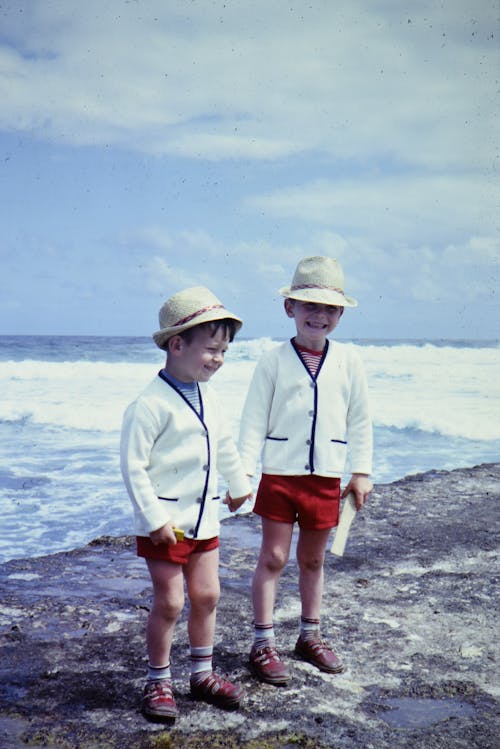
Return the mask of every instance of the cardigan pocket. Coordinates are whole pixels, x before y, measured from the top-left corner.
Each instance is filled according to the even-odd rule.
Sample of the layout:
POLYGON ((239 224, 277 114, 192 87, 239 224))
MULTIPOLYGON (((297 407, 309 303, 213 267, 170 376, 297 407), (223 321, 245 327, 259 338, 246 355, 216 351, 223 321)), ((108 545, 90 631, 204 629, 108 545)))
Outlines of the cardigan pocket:
POLYGON ((287 465, 288 459, 288 437, 277 437, 268 435, 265 442, 262 463, 267 469, 271 468, 280 469, 287 465))
POLYGON ((347 443, 345 440, 337 439, 330 439, 328 446, 328 450, 327 467, 331 470, 343 470, 345 464, 347 452, 347 443))
POLYGON ((179 498, 168 497, 158 496, 158 499, 165 501, 174 502, 178 502, 179 500, 179 498))

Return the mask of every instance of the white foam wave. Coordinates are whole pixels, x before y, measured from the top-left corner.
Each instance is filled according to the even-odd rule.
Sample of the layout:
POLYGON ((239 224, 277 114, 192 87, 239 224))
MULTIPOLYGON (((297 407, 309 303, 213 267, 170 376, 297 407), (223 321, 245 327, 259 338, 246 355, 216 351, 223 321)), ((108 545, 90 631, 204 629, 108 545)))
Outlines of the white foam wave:
MULTIPOLYGON (((399 346, 357 346, 365 363, 369 382, 374 423, 378 426, 401 429, 413 428, 426 432, 478 440, 500 440, 500 351, 494 348, 463 348, 403 345, 399 346)), ((0 421, 16 421, 27 419, 39 424, 76 429, 112 432, 119 430, 124 409, 156 374, 155 366, 150 363, 69 361, 55 362, 29 360, 21 362, 0 362, 0 378, 2 385, 0 404, 0 421)), ((277 344, 266 337, 262 339, 235 342, 229 349, 225 365, 211 381, 219 392, 234 429, 237 433, 239 416, 254 366, 260 355, 277 344)))
MULTIPOLYGON (((153 362, 148 352, 142 361, 140 345, 134 351, 134 364, 117 358, 127 354, 127 346, 115 347, 109 361, 0 361, 0 505, 2 509, 2 531, 0 535, 0 560, 72 548, 101 535, 119 535, 132 532, 132 510, 119 471, 119 431, 124 408, 153 377, 162 364, 153 362)), ((498 350, 395 346, 358 346, 366 364, 376 425, 374 479, 380 483, 435 467, 446 469, 496 460, 500 427, 496 416, 500 408, 498 350)), ((212 380, 236 436, 246 390, 258 356, 277 342, 267 339, 234 343, 229 349, 224 366, 212 380)), ((57 347, 60 358, 66 353, 57 347)))
POLYGON ((28 418, 35 423, 85 430, 114 431, 120 428, 123 411, 127 405, 155 374, 150 364, 71 362, 46 362, 26 361, 21 364, 14 362, 0 362, 0 378, 3 383, 0 407, 0 421, 14 421, 28 418))
POLYGON ((360 349, 365 362, 372 395, 372 406, 374 421, 377 425, 402 429, 413 428, 433 433, 478 440, 500 440, 500 357, 498 349, 464 349, 426 345, 421 347, 409 346, 381 347, 367 346, 360 349))

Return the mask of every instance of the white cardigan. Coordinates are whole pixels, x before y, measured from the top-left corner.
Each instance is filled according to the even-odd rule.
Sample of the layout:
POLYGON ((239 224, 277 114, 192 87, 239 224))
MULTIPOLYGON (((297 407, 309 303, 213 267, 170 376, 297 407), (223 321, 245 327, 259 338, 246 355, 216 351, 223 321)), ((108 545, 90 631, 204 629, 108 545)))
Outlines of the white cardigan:
POLYGON ((292 342, 288 341, 266 352, 257 364, 249 389, 243 411, 240 428, 239 451, 246 470, 251 475, 256 472, 258 459, 262 458, 262 473, 289 475, 315 474, 328 477, 343 477, 348 454, 350 473, 371 474, 372 444, 372 430, 368 404, 367 384, 362 361, 352 345, 328 341, 316 377, 310 375, 292 342))
POLYGON ((244 471, 227 423, 222 417, 220 406, 213 391, 204 383, 199 385, 202 410, 201 417, 172 383, 163 379, 161 372, 128 408, 124 415, 121 440, 121 466, 123 478, 134 509, 136 535, 146 536, 169 521, 184 531, 187 537, 205 539, 217 536, 219 532, 219 517, 218 470, 222 474, 233 497, 240 497, 251 493, 251 486, 244 471))

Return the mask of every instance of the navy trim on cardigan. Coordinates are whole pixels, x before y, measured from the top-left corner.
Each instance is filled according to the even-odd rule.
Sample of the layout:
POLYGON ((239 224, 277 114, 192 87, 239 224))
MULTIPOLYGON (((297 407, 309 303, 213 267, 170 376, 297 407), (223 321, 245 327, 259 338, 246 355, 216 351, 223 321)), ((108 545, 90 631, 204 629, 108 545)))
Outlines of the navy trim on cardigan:
POLYGON ((176 391, 194 413, 201 423, 205 431, 205 435, 207 446, 207 467, 204 486, 201 498, 200 508, 197 521, 193 531, 193 538, 197 538, 198 533, 206 503, 206 498, 210 474, 211 456, 210 441, 208 429, 204 421, 204 407, 200 389, 197 382, 200 410, 199 414, 196 409, 177 386, 170 380, 164 370, 160 370, 158 374, 160 378, 176 391))
POLYGON ((325 344, 319 364, 315 375, 312 374, 306 363, 300 353, 300 351, 293 337, 290 342, 301 363, 302 363, 313 383, 314 387, 313 402, 313 417, 311 427, 309 454, 308 466, 310 474, 314 474, 314 457, 315 437, 318 407, 318 393, 317 380, 329 349, 329 340, 325 338, 325 344))

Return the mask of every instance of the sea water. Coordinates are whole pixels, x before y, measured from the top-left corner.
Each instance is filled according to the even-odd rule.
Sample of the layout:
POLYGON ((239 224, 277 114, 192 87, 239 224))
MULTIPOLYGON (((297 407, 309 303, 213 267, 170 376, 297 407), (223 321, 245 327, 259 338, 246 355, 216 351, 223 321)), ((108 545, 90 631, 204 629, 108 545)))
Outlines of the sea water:
MULTIPOLYGON (((13 558, 35 556, 78 547, 101 535, 119 535, 132 533, 132 511, 119 471, 119 438, 123 410, 156 374, 163 364, 162 353, 150 339, 109 337, 28 337, 0 336, 0 562, 13 558)), ((409 474, 435 469, 448 469, 500 461, 500 352, 498 342, 353 341, 364 361, 370 389, 375 441, 373 481, 385 484, 409 474)), ((235 438, 246 389, 258 358, 278 342, 264 337, 253 340, 237 339, 229 348, 224 366, 210 381, 220 396, 235 438)))

